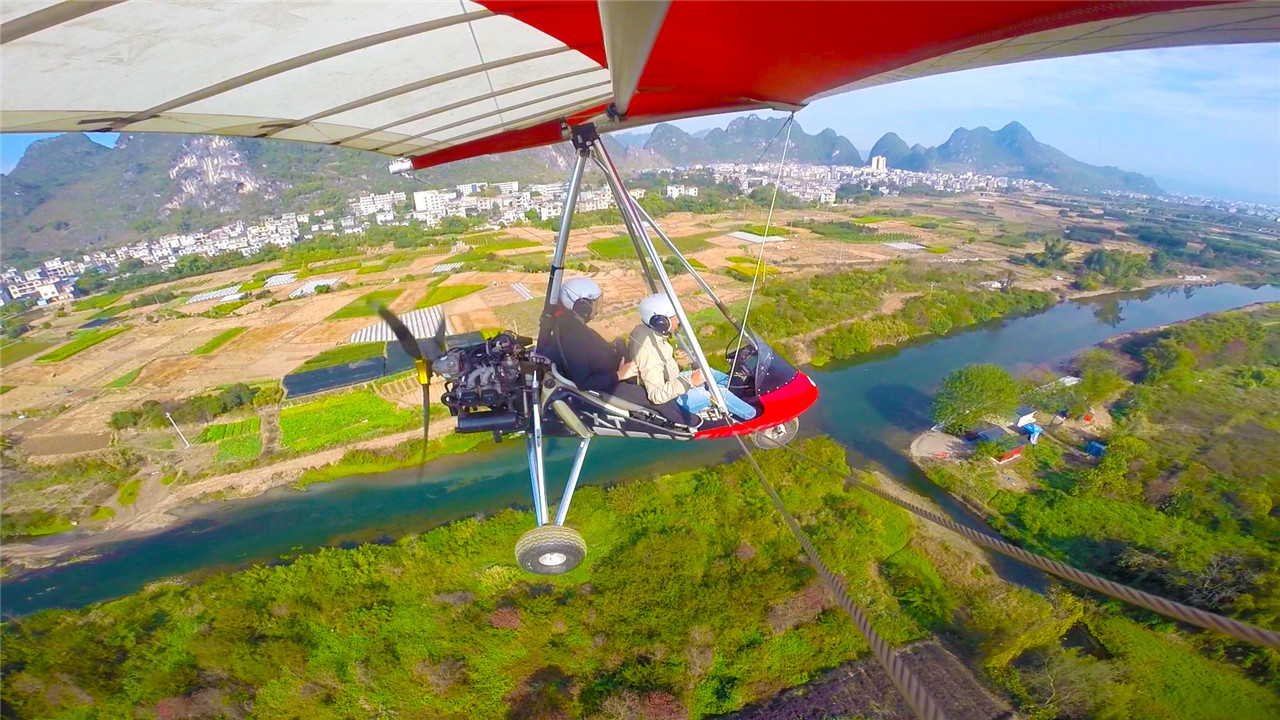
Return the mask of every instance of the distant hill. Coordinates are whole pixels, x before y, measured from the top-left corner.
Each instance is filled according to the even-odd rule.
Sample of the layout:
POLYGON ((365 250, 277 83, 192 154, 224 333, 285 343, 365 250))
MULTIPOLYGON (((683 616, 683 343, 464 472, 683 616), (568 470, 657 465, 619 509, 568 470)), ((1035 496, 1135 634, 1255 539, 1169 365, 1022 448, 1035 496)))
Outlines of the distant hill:
MULTIPOLYGON (((0 231, 4 264, 21 263, 26 253, 63 253, 121 244, 176 231, 212 228, 235 219, 251 219, 284 211, 339 207, 360 192, 445 187, 468 181, 518 180, 523 182, 563 180, 573 156, 567 144, 472 159, 418 172, 411 179, 387 173, 388 158, 376 154, 314 144, 216 136, 121 134, 114 149, 103 147, 77 132, 33 143, 13 171, 0 177, 0 231)), ((908 145, 894 133, 885 134, 872 148, 871 155, 886 155, 889 167, 916 170, 971 171, 1041 180, 1068 190, 1120 189, 1159 194, 1155 181, 1143 175, 1082 163, 1039 141, 1017 122, 998 130, 958 128, 945 143, 935 148, 908 145)), ((726 162, 777 161, 781 156, 783 119, 752 115, 733 119, 728 125, 691 134, 669 123, 603 138, 621 170, 726 162)), ((864 159, 850 141, 829 128, 810 136, 797 123, 791 130, 790 163, 860 165, 864 159)))
POLYGON ((294 210, 340 206, 361 191, 411 190, 473 181, 519 179, 525 181, 562 179, 571 157, 564 148, 541 148, 497 156, 487 156, 417 172, 413 179, 390 175, 386 156, 315 144, 245 138, 123 133, 114 148, 104 147, 75 132, 33 143, 13 170, 0 178, 0 231, 4 238, 4 263, 16 262, 22 251, 65 252, 120 244, 173 231, 210 228, 235 220, 294 210))
MULTIPOLYGON (((726 128, 715 128, 692 135, 670 123, 662 123, 655 126, 643 148, 676 166, 722 162, 753 163, 763 160, 776 162, 782 155, 783 135, 779 134, 785 118, 762 118, 754 114, 733 119, 726 128)), ((808 135, 797 122, 791 130, 791 148, 788 152, 788 161, 809 164, 840 165, 861 165, 863 160, 851 141, 829 128, 815 135, 808 135)))
POLYGON ((1100 167, 1075 160, 1056 148, 1040 142, 1020 123, 1011 122, 996 132, 982 126, 973 129, 957 128, 945 143, 935 148, 927 148, 918 144, 910 148, 894 132, 886 133, 874 146, 869 156, 884 155, 890 168, 916 171, 973 172, 1024 178, 1045 182, 1066 190, 1080 191, 1123 190, 1153 194, 1163 193, 1153 178, 1134 172, 1126 172, 1114 167, 1100 167))

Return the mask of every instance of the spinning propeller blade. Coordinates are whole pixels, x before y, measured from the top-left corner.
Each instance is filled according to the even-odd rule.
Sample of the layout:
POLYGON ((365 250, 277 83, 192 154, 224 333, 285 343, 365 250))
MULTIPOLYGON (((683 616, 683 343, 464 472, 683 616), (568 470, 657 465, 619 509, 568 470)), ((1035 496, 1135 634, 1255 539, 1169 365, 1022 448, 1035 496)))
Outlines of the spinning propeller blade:
POLYGON ((443 319, 439 324, 436 334, 432 339, 426 356, 423 352, 423 348, 413 334, 397 316, 385 306, 377 305, 376 310, 393 332, 402 348, 414 361, 422 391, 423 429, 423 444, 419 471, 420 479, 424 471, 429 435, 430 412, 429 401, 429 385, 432 373, 432 362, 444 354, 443 338, 444 334, 444 324, 443 319))

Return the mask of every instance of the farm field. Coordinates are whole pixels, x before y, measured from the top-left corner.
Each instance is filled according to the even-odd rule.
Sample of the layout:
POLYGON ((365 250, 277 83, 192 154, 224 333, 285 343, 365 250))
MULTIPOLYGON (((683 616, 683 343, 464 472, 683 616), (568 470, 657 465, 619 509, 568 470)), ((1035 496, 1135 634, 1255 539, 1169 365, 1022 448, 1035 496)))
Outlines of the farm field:
POLYGON ((236 327, 224 331, 202 345, 192 350, 190 354, 195 355, 205 355, 213 352, 228 342, 246 331, 249 328, 243 327, 236 327))
POLYGON ((340 309, 326 319, 334 320, 358 317, 377 316, 376 305, 388 305, 403 292, 403 287, 384 290, 374 291, 361 296, 340 309))
POLYGON ((260 418, 255 416, 238 422, 231 423, 213 424, 206 426, 196 439, 195 443, 205 443, 218 442, 246 435, 257 435, 260 428, 260 418))
POLYGON ((73 311, 94 310, 104 308, 111 305, 123 297, 124 293, 112 293, 108 294, 97 295, 73 301, 73 311))
POLYGON ((485 285, 465 284, 459 285, 438 285, 430 289, 415 305, 415 310, 445 303, 471 294, 484 289, 485 285))
POLYGON ((343 365, 374 357, 382 357, 385 353, 386 343, 379 342, 344 345, 322 352, 310 358, 299 367, 295 372, 304 372, 343 365))
POLYGON ((0 368, 42 352, 52 346, 53 343, 22 339, 14 339, 4 338, 0 343, 0 368))
POLYGON ((128 326, 103 330, 82 331, 76 339, 49 352, 36 359, 36 363, 45 364, 61 362, 75 355, 128 330, 128 326))
POLYGON ((321 399, 284 408, 280 414, 281 446, 299 452, 312 451, 351 441, 368 438, 414 428, 421 424, 421 411, 414 409, 402 410, 367 389, 356 392, 325 397, 321 399))

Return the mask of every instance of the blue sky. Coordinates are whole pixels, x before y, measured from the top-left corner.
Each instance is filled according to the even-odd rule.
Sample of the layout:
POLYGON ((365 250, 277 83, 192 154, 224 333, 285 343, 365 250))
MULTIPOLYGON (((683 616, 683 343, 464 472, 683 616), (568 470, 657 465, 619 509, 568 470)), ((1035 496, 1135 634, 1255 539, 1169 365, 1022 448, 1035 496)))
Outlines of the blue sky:
MULTIPOLYGON (((958 126, 998 128, 1015 119, 1023 124, 1038 138, 1085 162, 1117 166, 1154 176, 1166 189, 1280 204, 1280 45, 1268 44, 1139 51, 1030 62, 931 77, 863 90, 815 102, 796 116, 809 133, 830 127, 849 137, 864 154, 884 132, 895 131, 909 144, 938 145, 958 126)), ((0 172, 10 170, 27 146, 41 135, 0 135, 0 172)), ((678 122, 688 130, 725 125, 729 115, 678 122)), ((109 146, 115 137, 98 135, 90 137, 109 146)))

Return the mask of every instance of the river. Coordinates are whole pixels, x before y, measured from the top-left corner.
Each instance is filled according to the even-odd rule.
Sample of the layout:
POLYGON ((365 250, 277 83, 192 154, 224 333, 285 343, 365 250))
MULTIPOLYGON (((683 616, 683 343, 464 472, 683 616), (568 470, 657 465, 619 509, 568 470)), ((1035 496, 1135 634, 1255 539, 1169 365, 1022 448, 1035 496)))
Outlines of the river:
MULTIPOLYGON (((252 499, 205 504, 189 510, 182 523, 165 531, 98 547, 93 558, 68 565, 26 572, 3 581, 3 615, 22 615, 50 607, 77 607, 135 592, 150 583, 174 576, 197 576, 277 560, 321 547, 388 541, 470 515, 529 504, 529 488, 522 441, 516 440, 487 451, 445 458, 429 464, 421 480, 417 470, 335 481, 300 492, 281 488, 252 499)), ((912 438, 929 426, 930 394, 948 372, 968 364, 991 361, 1015 371, 1039 365, 1053 366, 1110 337, 1259 302, 1280 301, 1280 287, 1221 284, 1149 290, 1066 302, 1034 315, 993 322, 940 338, 927 339, 808 371, 821 390, 821 399, 802 421, 802 433, 826 433, 848 448, 852 466, 874 465, 935 500, 955 518, 972 526, 981 526, 920 473, 905 454, 912 438)), ((594 444, 583 471, 583 483, 612 483, 721 462, 737 447, 729 441, 682 443, 602 438, 594 444)), ((549 492, 556 498, 569 468, 574 444, 559 441, 548 450, 549 492)), ((1035 588, 1043 582, 1033 570, 998 558, 995 567, 1003 577, 1035 588)))

